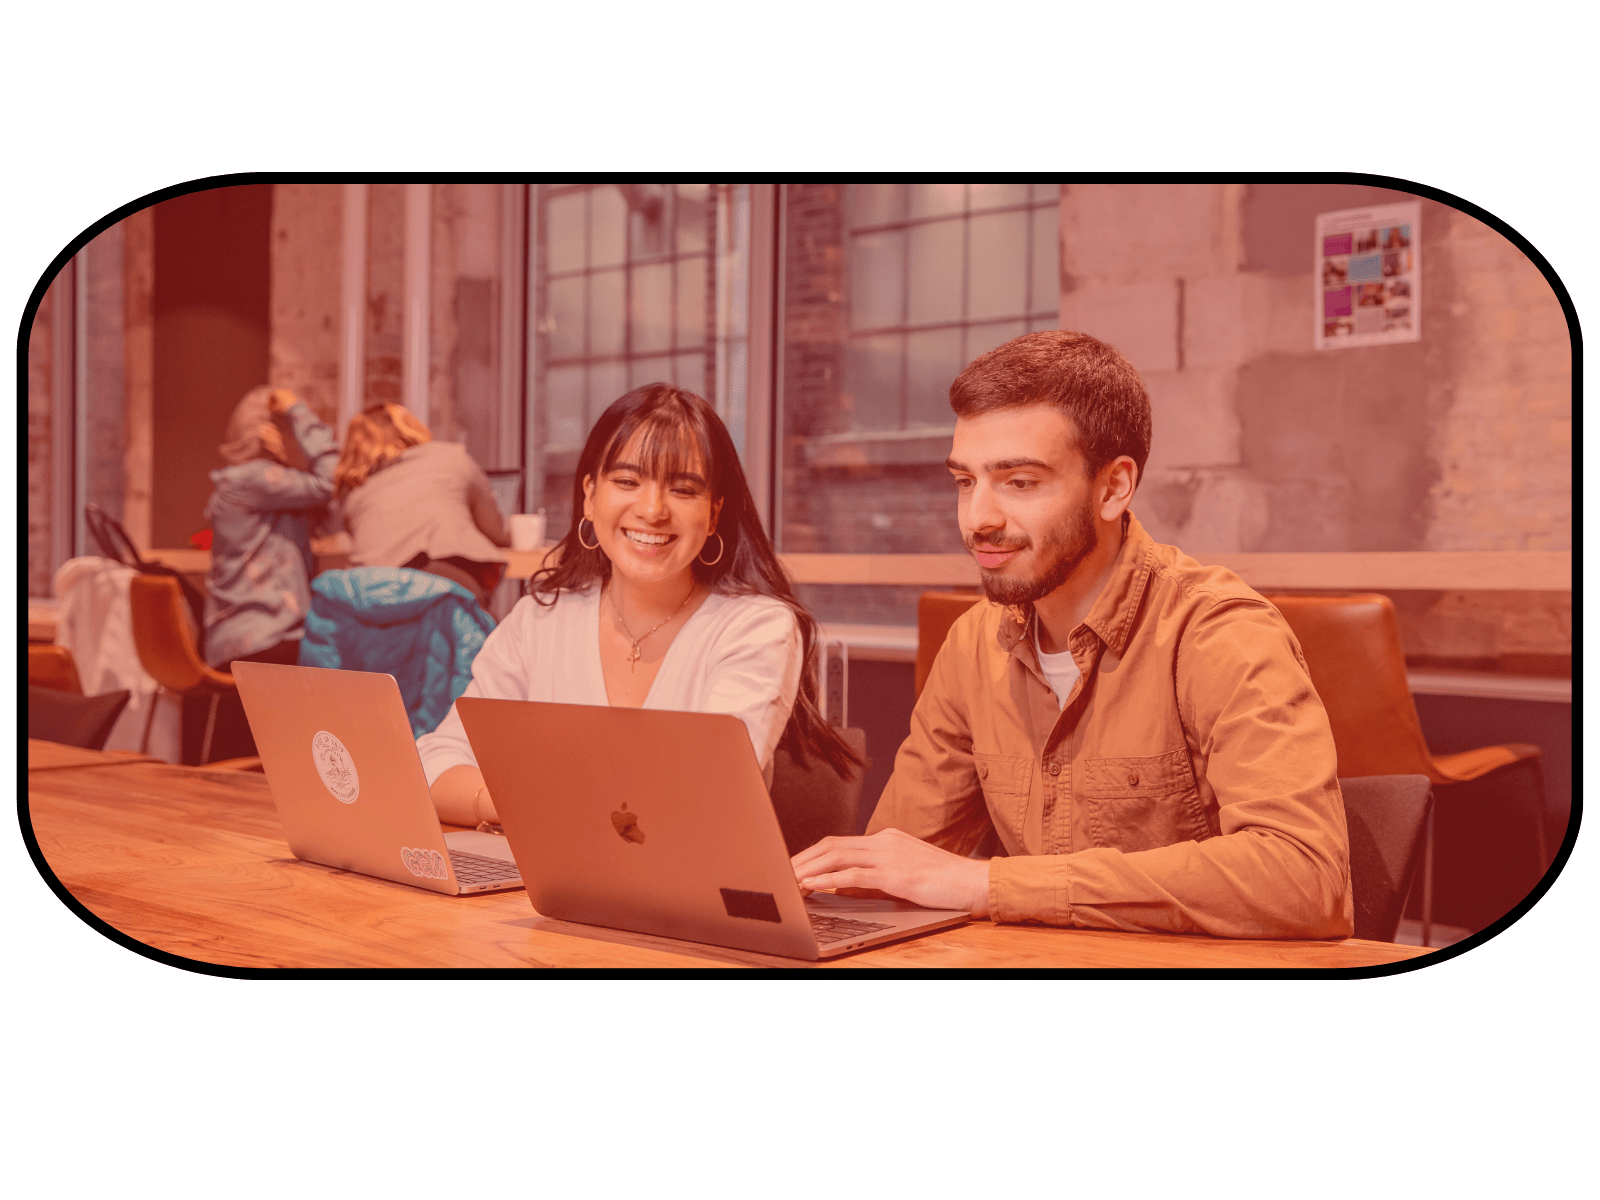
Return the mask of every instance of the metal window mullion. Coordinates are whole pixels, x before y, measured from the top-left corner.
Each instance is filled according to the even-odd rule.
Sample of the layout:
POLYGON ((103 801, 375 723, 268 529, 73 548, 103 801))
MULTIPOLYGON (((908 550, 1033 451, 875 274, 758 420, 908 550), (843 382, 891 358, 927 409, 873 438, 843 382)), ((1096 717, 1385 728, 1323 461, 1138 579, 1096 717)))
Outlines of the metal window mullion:
MULTIPOLYGON (((771 265, 773 284, 770 301, 771 327, 766 339, 770 364, 768 375, 770 422, 762 433, 767 467, 766 496, 768 527, 775 548, 782 548, 782 534, 785 462, 779 448, 784 444, 787 340, 785 328, 786 306, 788 207, 788 184, 773 184, 771 265)), ((754 211, 752 217, 752 251, 756 243, 754 211)), ((752 206, 754 210, 754 188, 752 184, 752 206)), ((752 280, 752 297, 757 293, 752 280)), ((763 497, 757 497, 758 507, 763 497)))
POLYGON ((1034 251, 1034 224, 1033 219, 1034 207, 1024 210, 1025 220, 1024 297, 1024 309, 1028 314, 1024 325, 1031 325, 1033 320, 1032 311, 1033 292, 1032 283, 1034 251))
POLYGON ((89 359, 89 264, 90 244, 85 245, 71 262, 74 275, 72 341, 73 362, 72 379, 73 413, 73 484, 72 543, 74 555, 82 553, 89 544, 84 510, 88 495, 89 390, 90 384, 89 359))
POLYGON ((528 302, 523 316, 528 355, 524 394, 525 468, 526 508, 535 511, 543 506, 545 485, 544 448, 547 443, 547 421, 544 409, 546 354, 542 325, 547 308, 547 282, 542 271, 545 257, 542 250, 547 235, 543 185, 529 186, 527 257, 528 302))
MULTIPOLYGON (((900 369, 898 374, 897 427, 903 430, 908 426, 908 392, 907 379, 909 367, 909 337, 903 332, 899 335, 900 343, 900 369)), ((902 303, 900 313, 902 330, 909 325, 909 314, 911 283, 911 248, 908 225, 904 245, 905 251, 902 262, 902 303)), ((907 209, 909 205, 909 197, 904 191, 907 185, 899 183, 907 209)))
POLYGON ((75 501, 73 471, 75 442, 73 377, 75 308, 74 301, 74 270, 70 260, 51 284, 50 524, 51 575, 74 554, 73 535, 75 501))
MULTIPOLYGON (((594 272, 592 247, 593 233, 593 203, 596 189, 591 185, 584 193, 584 236, 583 307, 582 352, 584 365, 583 374, 583 398, 582 413, 585 437, 590 423, 591 396, 590 388, 592 352, 591 329, 591 305, 592 283, 594 272)), ((625 226, 625 242, 628 234, 625 226)))
POLYGON ((666 316, 668 324, 668 335, 669 379, 675 386, 677 382, 676 370, 678 285, 679 270, 676 239, 676 213, 677 197, 675 184, 665 184, 664 189, 664 201, 662 209, 664 227, 663 236, 669 273, 669 310, 666 316))
POLYGON ((961 317, 961 361, 964 365, 968 358, 969 336, 970 233, 971 219, 970 196, 970 184, 963 184, 962 245, 960 307, 961 317))

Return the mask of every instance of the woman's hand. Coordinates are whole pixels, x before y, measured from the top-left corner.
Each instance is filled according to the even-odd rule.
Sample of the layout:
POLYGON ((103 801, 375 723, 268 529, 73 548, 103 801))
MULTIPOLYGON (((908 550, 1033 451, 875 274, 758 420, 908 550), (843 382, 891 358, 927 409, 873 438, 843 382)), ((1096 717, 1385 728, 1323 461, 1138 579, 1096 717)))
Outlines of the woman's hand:
POLYGON ((278 388, 271 391, 269 398, 269 412, 276 416, 285 414, 299 401, 293 392, 287 389, 278 388))
POLYGON ((446 771, 437 778, 429 791, 440 820, 450 824, 474 827, 485 821, 498 825, 499 819, 478 767, 467 764, 460 764, 446 771))

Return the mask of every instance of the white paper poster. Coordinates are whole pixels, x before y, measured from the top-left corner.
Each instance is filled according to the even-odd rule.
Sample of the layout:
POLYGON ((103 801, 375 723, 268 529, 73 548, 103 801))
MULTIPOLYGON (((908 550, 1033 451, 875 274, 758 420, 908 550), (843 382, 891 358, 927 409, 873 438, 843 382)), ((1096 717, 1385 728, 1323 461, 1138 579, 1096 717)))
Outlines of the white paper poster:
POLYGON ((1316 320, 1313 345, 1318 349, 1349 348, 1420 340, 1420 202, 1405 202, 1318 214, 1315 225, 1315 262, 1316 320))

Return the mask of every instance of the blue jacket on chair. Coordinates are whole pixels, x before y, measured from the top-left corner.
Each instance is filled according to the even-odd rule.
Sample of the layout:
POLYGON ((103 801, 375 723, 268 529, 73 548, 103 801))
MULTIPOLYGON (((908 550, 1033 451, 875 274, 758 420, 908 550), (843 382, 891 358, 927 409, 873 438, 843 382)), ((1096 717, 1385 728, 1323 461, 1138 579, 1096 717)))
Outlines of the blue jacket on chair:
POLYGON ((321 572, 311 583, 311 601, 299 654, 300 665, 393 674, 404 700, 414 737, 433 731, 471 680, 472 662, 495 623, 464 587, 442 577, 413 569, 390 567, 362 567, 321 572))

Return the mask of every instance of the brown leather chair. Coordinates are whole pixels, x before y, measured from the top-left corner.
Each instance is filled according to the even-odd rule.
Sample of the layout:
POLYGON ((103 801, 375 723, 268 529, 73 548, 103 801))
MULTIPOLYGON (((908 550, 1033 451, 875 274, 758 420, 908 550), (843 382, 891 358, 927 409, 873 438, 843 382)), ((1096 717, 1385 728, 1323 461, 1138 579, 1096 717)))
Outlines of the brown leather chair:
MULTIPOLYGON (((208 761, 220 696, 237 691, 232 675, 214 670, 201 659, 188 623, 187 603, 177 580, 168 576, 140 574, 130 579, 130 608, 133 637, 142 666, 163 690, 182 696, 194 694, 210 696, 207 723, 200 756, 202 765, 208 761)), ((159 692, 152 699, 141 748, 146 753, 159 692)))
POLYGON ((918 640, 914 682, 914 694, 919 697, 929 676, 935 658, 955 621, 983 597, 980 592, 929 591, 921 594, 918 600, 918 640))
MULTIPOLYGON (((1384 594, 1353 593, 1344 595, 1267 595, 1285 617, 1298 640, 1315 687, 1328 713, 1338 755, 1338 774, 1342 777, 1424 775, 1436 788, 1477 779, 1519 765, 1533 772, 1538 800, 1534 832, 1540 872, 1550 864, 1543 818, 1544 793, 1539 746, 1510 743, 1436 756, 1428 749, 1407 680, 1404 654, 1393 604, 1384 594)), ((1430 811, 1423 865, 1423 935, 1425 945, 1431 932, 1433 827, 1430 811)))
POLYGON ((72 654, 66 647, 52 644, 28 645, 28 683, 33 686, 82 695, 83 690, 72 654))

